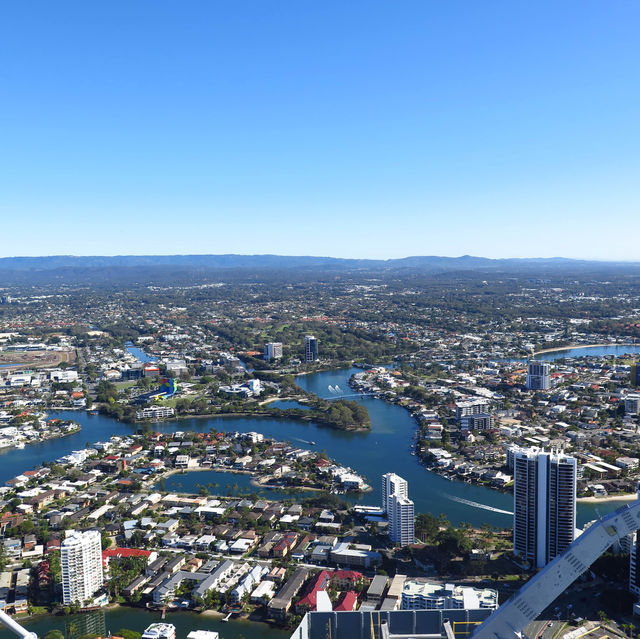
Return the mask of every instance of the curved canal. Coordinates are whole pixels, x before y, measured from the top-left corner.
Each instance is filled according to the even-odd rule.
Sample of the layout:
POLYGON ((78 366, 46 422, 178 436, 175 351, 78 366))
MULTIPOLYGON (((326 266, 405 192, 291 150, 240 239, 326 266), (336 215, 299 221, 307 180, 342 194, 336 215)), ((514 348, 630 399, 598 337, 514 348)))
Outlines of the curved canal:
MULTIPOLYGON (((359 498, 360 503, 376 506, 380 500, 380 476, 385 472, 396 472, 408 480, 410 497, 415 501, 417 512, 444 513, 452 523, 468 522, 474 525, 488 524, 505 528, 511 525, 512 496, 489 489, 443 478, 426 470, 410 452, 417 424, 405 409, 372 397, 353 396, 348 386, 349 376, 360 369, 344 369, 297 377, 300 387, 328 399, 351 398, 365 405, 371 415, 372 429, 367 432, 345 432, 305 422, 257 417, 219 417, 204 419, 190 419, 153 424, 153 428, 163 432, 179 430, 207 431, 211 429, 246 432, 253 430, 306 447, 314 440, 316 450, 324 450, 328 455, 363 475, 374 489, 359 498), (328 386, 341 388, 341 394, 332 393, 328 386)), ((74 419, 82 424, 82 431, 71 436, 28 446, 21 450, 9 449, 0 452, 0 481, 4 481, 45 461, 52 461, 89 443, 134 432, 135 427, 101 416, 93 416, 81 411, 61 411, 59 417, 74 419)), ((578 525, 614 510, 621 504, 613 502, 600 502, 596 504, 580 504, 578 508, 578 525)), ((224 495, 238 483, 236 475, 229 475, 227 484, 216 478, 216 492, 224 495)), ((601 353, 599 349, 572 349, 572 356, 610 354, 612 347, 601 353)), ((568 355, 566 351, 547 353, 557 359, 568 355)), ((192 481, 206 486, 211 481, 203 477, 192 481)), ((628 347, 617 347, 619 355, 629 352, 628 347)), ((272 494, 275 499, 288 495, 272 494)), ((176 475, 175 484, 183 483, 176 475)))
MULTIPOLYGON (((362 503, 378 505, 380 498, 380 475, 386 471, 396 472, 408 480, 410 496, 415 502, 417 512, 445 513, 452 523, 467 521, 474 525, 488 524, 503 527, 511 526, 511 495, 442 478, 424 469, 410 452, 416 425, 407 410, 371 397, 350 396, 348 378, 359 369, 346 369, 298 377, 301 387, 330 400, 344 396, 364 404, 370 412, 372 424, 371 432, 355 433, 340 431, 310 423, 264 418, 217 418, 184 420, 154 424, 153 429, 165 432, 183 430, 206 431, 210 429, 245 432, 255 430, 272 437, 305 446, 312 440, 317 450, 325 450, 328 455, 364 475, 374 490, 360 498, 362 503), (328 390, 338 385, 343 395, 328 390)), ((78 411, 61 411, 58 416, 82 423, 82 431, 68 437, 27 446, 23 449, 0 450, 0 481, 4 481, 45 461, 51 461, 93 442, 107 439, 112 435, 129 435, 137 428, 111 419, 78 411)), ((158 618, 157 614, 125 607, 92 614, 63 617, 48 616, 26 622, 27 627, 42 636, 50 629, 60 629, 65 636, 78 636, 90 632, 103 634, 125 628, 141 631, 158 618)), ((169 612, 167 621, 177 626, 179 638, 183 639, 191 629, 218 630, 225 639, 259 639, 285 639, 290 633, 247 621, 234 621, 224 624, 218 618, 182 612, 169 612)), ((544 359, 585 356, 620 355, 640 352, 640 347, 621 346, 557 351, 544 354, 544 359)), ((222 473, 210 475, 193 473, 193 484, 212 485, 222 496, 236 484, 244 484, 244 476, 222 473)), ((578 525, 614 510, 621 504, 613 502, 601 502, 597 504, 578 504, 578 525)), ((168 489, 188 490, 186 475, 176 475, 166 480, 168 489)), ((0 639, 8 639, 13 636, 8 630, 1 629, 0 639)), ((273 499, 290 496, 268 492, 273 499)))

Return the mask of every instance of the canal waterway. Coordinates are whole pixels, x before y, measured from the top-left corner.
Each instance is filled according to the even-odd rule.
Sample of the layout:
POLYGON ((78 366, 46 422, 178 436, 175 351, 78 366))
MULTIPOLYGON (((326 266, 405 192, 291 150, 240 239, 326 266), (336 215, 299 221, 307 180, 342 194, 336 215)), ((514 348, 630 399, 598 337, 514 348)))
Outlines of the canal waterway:
POLYGON ((158 490, 163 491, 199 494, 204 487, 209 495, 229 496, 255 494, 261 498, 275 500, 295 500, 313 496, 314 491, 275 489, 262 487, 252 484, 252 475, 241 473, 236 473, 214 470, 197 470, 177 473, 159 481, 155 485, 158 490))
MULTIPOLYGON (((474 525, 488 524, 505 528, 511 525, 512 496, 486 488, 449 480, 427 471, 411 453, 416 429, 415 421, 405 409, 373 397, 365 397, 352 393, 348 386, 349 377, 360 369, 352 368, 300 376, 296 379, 301 387, 327 399, 349 398, 365 405, 371 417, 371 431, 355 432, 342 431, 311 423, 262 417, 219 417, 162 422, 152 425, 152 429, 164 432, 179 430, 207 431, 211 429, 242 432, 257 431, 271 437, 315 450, 325 451, 328 455, 362 475, 374 490, 357 498, 363 504, 378 505, 380 501, 380 477, 385 472, 397 472, 409 482, 409 496, 414 500, 417 512, 444 513, 452 523, 468 522, 474 525), (334 394, 328 389, 337 385, 343 390, 343 395, 334 394)), ((90 415, 83 411, 61 411, 50 415, 75 420, 83 426, 81 432, 62 438, 29 445, 22 449, 5 449, 0 451, 0 483, 47 461, 53 461, 92 442, 108 439, 112 435, 132 434, 138 428, 98 415, 90 415)), ((620 505, 613 502, 601 502, 597 504, 578 504, 578 525, 612 511, 620 505)), ((573 356, 629 353, 630 346, 608 347, 604 354, 597 348, 571 349, 573 356)), ((230 475, 226 483, 219 477, 219 494, 223 495, 238 482, 237 475, 230 475)), ((546 354, 557 359, 567 355, 566 350, 546 354)), ((202 480, 194 478, 193 483, 202 484, 202 480)))
MULTIPOLYGON (((406 410, 378 399, 354 394, 348 388, 349 377, 360 369, 346 369, 297 377, 300 386, 327 399, 349 398, 364 404, 370 413, 372 426, 369 432, 345 432, 310 423, 267 418, 223 417, 162 422, 150 427, 164 433, 179 430, 207 431, 212 428, 227 431, 257 431, 271 437, 316 450, 324 450, 328 455, 363 475, 374 489, 360 498, 361 503, 376 505, 380 503, 380 475, 385 472, 396 472, 409 481, 409 495, 415 502, 417 512, 444 513, 452 523, 468 522, 477 526, 487 523, 494 526, 507 527, 511 526, 512 495, 445 479, 424 469, 411 453, 416 424, 406 410), (342 395, 329 391, 337 385, 342 391, 342 395)), ((7 449, 0 451, 0 483, 46 461, 51 461, 93 442, 107 439, 112 435, 132 434, 138 427, 81 411, 61 411, 50 415, 75 420, 83 426, 80 432, 63 438, 26 446, 22 449, 7 449)), ((88 615, 50 616, 26 622, 27 627, 42 637, 49 630, 58 629, 70 639, 89 632, 104 634, 126 628, 141 632, 151 623, 160 619, 157 613, 123 607, 88 615)), ((166 621, 176 625, 178 639, 183 639, 193 629, 217 630, 223 639, 285 639, 291 633, 248 621, 221 622, 218 618, 183 612, 169 612, 166 621)), ((251 485, 247 475, 203 471, 171 476, 164 481, 167 490, 198 492, 201 486, 211 484, 213 493, 225 495, 236 486, 249 492, 261 492, 251 485)), ((639 345, 562 350, 543 354, 538 357, 551 361, 565 357, 617 355, 640 352, 639 345)), ((613 502, 578 505, 578 526, 618 508, 621 504, 613 502)), ((265 497, 292 498, 288 492, 264 490, 265 497)), ((2 629, 0 639, 12 639, 10 631, 2 629)))
MULTIPOLYGON (((116 635, 121 628, 142 632, 152 623, 161 621, 160 613, 133 608, 121 607, 113 609, 89 613, 64 616, 48 616, 22 622, 27 629, 36 633, 41 639, 49 630, 60 630, 67 639, 73 639, 89 633, 106 637, 110 633, 116 635)), ((216 617, 188 612, 176 612, 168 611, 164 621, 176 625, 176 639, 186 639, 187 634, 193 630, 206 630, 219 632, 221 639, 287 639, 292 632, 273 628, 263 623, 257 623, 244 620, 231 620, 225 623, 216 617)), ((3 627, 0 631, 0 639, 15 639, 15 635, 3 627)))

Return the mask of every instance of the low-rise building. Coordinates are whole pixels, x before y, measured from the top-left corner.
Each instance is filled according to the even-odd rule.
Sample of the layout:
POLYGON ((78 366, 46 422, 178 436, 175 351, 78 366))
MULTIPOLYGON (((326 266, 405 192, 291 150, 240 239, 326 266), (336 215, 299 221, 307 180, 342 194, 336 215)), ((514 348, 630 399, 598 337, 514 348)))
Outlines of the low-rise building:
POLYGON ((498 605, 498 594, 496 590, 490 589, 480 589, 450 584, 436 584, 420 579, 411 579, 404 582, 401 607, 403 610, 436 609, 440 610, 457 609, 473 610, 482 609, 496 609, 498 605))

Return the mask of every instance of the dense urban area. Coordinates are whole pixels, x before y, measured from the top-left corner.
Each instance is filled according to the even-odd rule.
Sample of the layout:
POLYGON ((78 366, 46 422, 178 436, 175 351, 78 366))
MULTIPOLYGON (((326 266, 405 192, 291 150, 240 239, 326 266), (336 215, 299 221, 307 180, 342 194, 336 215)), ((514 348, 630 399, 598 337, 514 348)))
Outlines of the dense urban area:
MULTIPOLYGON (((171 639, 171 614, 178 609, 265 624, 291 632, 308 611, 496 609, 537 571, 563 552, 592 521, 578 525, 577 506, 597 504, 592 520, 635 498, 640 472, 640 367, 640 276, 632 270, 587 268, 422 270, 314 269, 231 269, 204 273, 124 270, 117 283, 89 270, 77 278, 22 274, 0 290, 0 460, 7 460, 0 504, 0 609, 17 616, 66 615, 113 605, 158 610, 168 622, 147 634, 171 639), (412 418, 409 444, 398 438, 408 463, 420 465, 419 479, 407 482, 401 465, 362 470, 347 442, 369 442, 378 426, 371 414, 372 399, 400 408, 412 418), (512 526, 491 524, 469 503, 467 518, 425 508, 430 477, 499 493, 512 526), (310 438, 309 425, 343 432, 345 447, 334 455, 310 438), (321 395, 304 382, 331 371, 349 371, 345 384, 326 384, 321 395), (117 434, 103 429, 98 438, 85 437, 87 419, 118 426, 117 434), (50 458, 31 455, 55 439, 62 454, 50 458), (263 424, 289 424, 282 436, 262 432, 263 424), (235 430, 239 419, 250 421, 251 429, 235 430), (8 462, 25 458, 18 470, 8 462)), ((640 585, 635 534, 616 543, 529 630, 529 636, 560 637, 635 635, 640 585)), ((138 637, 142 628, 127 628, 126 639, 138 637)))

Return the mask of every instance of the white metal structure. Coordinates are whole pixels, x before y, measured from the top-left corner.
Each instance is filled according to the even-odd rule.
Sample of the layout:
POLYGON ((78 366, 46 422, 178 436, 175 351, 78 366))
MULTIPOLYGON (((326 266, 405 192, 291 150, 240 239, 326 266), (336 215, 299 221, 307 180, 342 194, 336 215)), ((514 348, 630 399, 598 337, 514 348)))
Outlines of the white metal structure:
POLYGON ((586 530, 561 554, 548 564, 530 580, 511 598, 482 623, 473 634, 473 639, 513 639, 520 636, 524 628, 530 623, 569 586, 601 555, 616 541, 620 540, 640 528, 640 498, 629 505, 625 505, 609 515, 602 518, 586 530))
POLYGON ((5 626, 11 630, 17 635, 23 639, 37 639, 37 634, 30 632, 24 628, 18 623, 3 611, 0 611, 0 622, 5 626))

